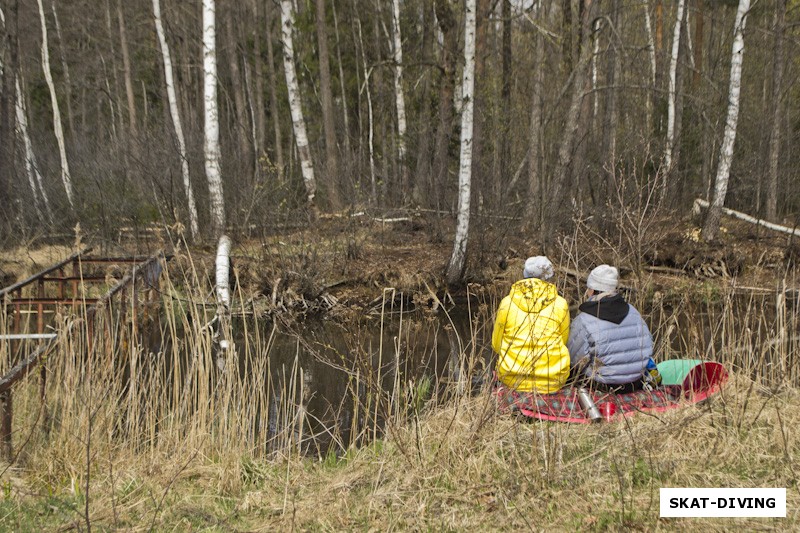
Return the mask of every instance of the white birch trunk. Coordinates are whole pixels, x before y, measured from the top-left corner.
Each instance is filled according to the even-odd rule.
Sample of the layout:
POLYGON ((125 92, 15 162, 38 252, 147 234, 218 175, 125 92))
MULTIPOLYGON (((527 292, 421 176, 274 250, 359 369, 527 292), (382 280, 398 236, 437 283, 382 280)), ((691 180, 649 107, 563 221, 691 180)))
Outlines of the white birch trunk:
POLYGON ((668 94, 668 112, 666 141, 664 155, 664 168, 666 173, 671 170, 674 145, 676 108, 676 91, 677 69, 680 39, 682 24, 685 0, 679 0, 677 8, 677 14, 673 37, 673 41, 670 59, 669 81, 668 94))
POLYGON ((392 46, 395 64, 394 73, 394 83, 395 87, 398 136, 398 155, 403 176, 403 187, 406 187, 406 169, 405 165, 406 155, 406 132, 407 128, 403 87, 403 72, 402 41, 400 22, 400 17, 399 0, 393 0, 393 15, 392 19, 393 23, 393 39, 392 46))
POLYGON ((599 97, 597 91, 597 79, 598 75, 597 58, 599 55, 601 21, 602 20, 597 19, 594 24, 593 38, 593 51, 591 68, 592 72, 591 77, 591 85, 593 97, 593 113, 592 115, 593 121, 596 120, 599 108, 599 97))
POLYGON ((65 92, 66 92, 66 100, 68 127, 71 135, 75 136, 74 117, 72 110, 72 88, 69 68, 66 59, 66 55, 64 49, 64 43, 59 20, 56 8, 56 0, 52 0, 51 7, 56 31, 56 35, 59 43, 59 48, 61 64, 63 72, 65 92))
POLYGON ((43 186, 43 181, 28 132, 28 126, 25 103, 21 89, 19 78, 15 79, 16 101, 15 109, 17 128, 17 136, 21 140, 24 150, 24 160, 26 173, 28 177, 29 183, 34 199, 35 207, 41 220, 43 217, 42 208, 39 196, 41 195, 44 205, 44 210, 47 214, 48 219, 53 223, 49 200, 43 186))
MULTIPOLYGON (((655 90, 656 84, 657 68, 657 64, 655 48, 655 42, 649 8, 649 0, 643 0, 645 16, 645 25, 648 42, 648 51, 650 62, 650 75, 651 91, 655 90)), ((648 144, 650 136, 653 130, 653 100, 649 90, 646 100, 646 120, 648 144)))
POLYGON ((171 54, 166 39, 161 16, 160 0, 153 0, 153 9, 155 25, 164 63, 165 79, 171 117, 179 147, 181 162, 181 169, 184 187, 188 203, 191 235, 195 239, 199 233, 198 216, 189 173, 186 145, 178 105, 174 81, 171 54))
POLYGON ((464 53, 465 61, 462 86, 463 104, 461 119, 461 135, 457 224, 454 245, 447 272, 447 282, 452 284, 462 280, 466 256, 470 216, 471 174, 472 165, 473 129, 473 103, 476 33, 476 0, 466 0, 465 43, 464 53))
POLYGON ((203 15, 202 19, 203 27, 203 56, 204 88, 205 170, 209 188, 211 219, 216 234, 221 234, 225 227, 225 214, 223 189, 220 164, 221 156, 219 142, 219 122, 217 102, 217 73, 215 33, 215 0, 202 0, 203 15))
POLYGON ((294 15, 292 0, 281 0, 281 12, 283 56, 285 74, 290 108, 296 145, 301 165, 302 174, 307 196, 307 204, 313 208, 316 189, 314 171, 302 108, 299 87, 295 69, 292 30, 294 23, 294 15))
POLYGON ((231 298, 229 284, 231 239, 226 235, 221 235, 219 239, 215 264, 216 296, 218 305, 225 311, 230 311, 231 298))
POLYGON ((61 176, 70 206, 74 208, 73 191, 71 179, 66 152, 61 115, 54 84, 50 68, 46 22, 42 0, 37 0, 40 18, 42 37, 41 51, 43 72, 50 92, 53 117, 54 132, 57 140, 61 165, 61 176))
POLYGON ((651 69, 651 78, 650 80, 653 87, 655 87, 657 70, 657 62, 655 48, 655 41, 652 28, 652 24, 649 9, 649 0, 643 0, 643 4, 645 9, 645 24, 648 41, 648 51, 651 69))
POLYGON ((727 191, 736 135, 738 118, 741 86, 741 76, 744 47, 743 33, 747 19, 747 13, 750 7, 750 0, 739 0, 735 23, 735 31, 732 49, 731 70, 730 74, 728 111, 715 181, 713 200, 709 209, 702 233, 704 240, 709 241, 716 239, 719 228, 719 222, 727 191))

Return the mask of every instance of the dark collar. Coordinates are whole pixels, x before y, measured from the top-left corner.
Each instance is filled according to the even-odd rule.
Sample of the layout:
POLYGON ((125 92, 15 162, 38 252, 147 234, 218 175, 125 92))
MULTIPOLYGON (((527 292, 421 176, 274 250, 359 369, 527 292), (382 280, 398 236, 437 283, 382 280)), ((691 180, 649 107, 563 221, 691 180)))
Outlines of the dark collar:
POLYGON ((629 306, 620 293, 615 295, 605 297, 598 301, 586 301, 579 306, 579 310, 596 317, 602 320, 611 322, 619 325, 625 318, 629 312, 629 306))

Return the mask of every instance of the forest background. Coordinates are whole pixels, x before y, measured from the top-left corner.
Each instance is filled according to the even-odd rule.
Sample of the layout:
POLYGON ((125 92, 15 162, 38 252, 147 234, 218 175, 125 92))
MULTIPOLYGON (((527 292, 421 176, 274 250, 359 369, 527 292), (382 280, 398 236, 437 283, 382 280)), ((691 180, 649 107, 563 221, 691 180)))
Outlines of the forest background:
POLYGON ((3 5, 2 84, 0 135, 0 217, 5 243, 79 224, 87 231, 111 235, 121 227, 159 224, 186 228, 188 238, 215 237, 222 229, 249 234, 296 216, 364 211, 384 214, 400 210, 437 216, 455 215, 464 199, 461 179, 463 108, 474 107, 466 207, 478 234, 501 214, 509 224, 481 255, 503 255, 504 232, 526 232, 543 242, 585 220, 601 235, 620 232, 611 211, 643 210, 678 216, 688 213, 696 197, 711 200, 725 166, 730 178, 720 203, 760 218, 793 226, 797 223, 800 115, 797 77, 800 3, 784 0, 747 2, 740 23, 736 1, 582 0, 547 2, 478 0, 475 31, 465 40, 465 4, 444 0, 297 2, 221 1, 213 2, 133 1, 71 2, 6 0, 3 5), (733 90, 731 58, 743 56, 733 152, 723 163, 733 90), (474 38, 474 97, 464 99, 465 44, 474 38), (736 52, 735 28, 743 29, 744 52, 736 52), (207 56, 212 52, 218 63, 209 84, 207 56), (217 148, 208 133, 213 115, 218 127, 217 148), (212 116, 205 96, 217 97, 212 116), (210 6, 217 18, 202 18, 210 6))

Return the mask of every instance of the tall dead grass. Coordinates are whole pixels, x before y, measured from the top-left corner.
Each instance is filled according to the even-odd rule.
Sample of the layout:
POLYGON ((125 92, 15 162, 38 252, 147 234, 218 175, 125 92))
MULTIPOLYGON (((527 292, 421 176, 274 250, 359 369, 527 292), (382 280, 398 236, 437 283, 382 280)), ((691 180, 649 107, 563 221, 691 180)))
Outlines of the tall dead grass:
MULTIPOLYGON (((276 329, 255 316, 239 322, 243 334, 233 331, 230 319, 215 319, 216 305, 209 305, 207 284, 185 256, 186 269, 165 278, 161 286, 162 320, 139 314, 138 323, 160 324, 156 341, 141 339, 132 319, 135 302, 99 314, 92 338, 84 328, 63 328, 57 351, 47 359, 48 382, 44 405, 40 401, 36 373, 15 386, 14 446, 22 452, 3 473, 4 498, 0 504, 0 526, 84 528, 91 524, 132 530, 201 528, 263 530, 299 528, 328 530, 384 528, 407 529, 695 529, 697 522, 658 519, 659 486, 788 486, 789 509, 797 509, 797 458, 800 443, 793 428, 800 425, 798 312, 783 290, 766 297, 729 288, 700 294, 679 291, 645 299, 646 288, 633 295, 641 306, 652 305, 649 315, 662 357, 701 357, 723 362, 732 372, 732 381, 711 403, 597 426, 526 423, 497 415, 487 388, 472 395, 473 377, 486 373, 484 354, 494 309, 504 290, 470 288, 469 327, 461 334, 447 313, 448 302, 436 302, 448 340, 446 378, 435 384, 409 370, 409 357, 420 330, 404 311, 407 304, 388 289, 370 324, 381 329, 398 323, 393 341, 369 345, 351 337, 345 350, 326 352, 299 336, 294 362, 272 365, 276 329), (326 427, 308 411, 309 380, 298 357, 304 349, 347 376, 350 428, 326 427), (337 451, 325 455, 315 443, 324 439, 337 451), (220 350, 220 339, 236 340, 228 350, 220 350)), ((711 529, 797 526, 793 515, 787 521, 719 520, 709 522, 711 529)), ((247 298, 239 295, 239 314, 248 315, 247 298)), ((11 355, 4 344, 0 350, 6 366, 11 355)), ((430 364, 436 365, 440 354, 430 354, 430 364)))

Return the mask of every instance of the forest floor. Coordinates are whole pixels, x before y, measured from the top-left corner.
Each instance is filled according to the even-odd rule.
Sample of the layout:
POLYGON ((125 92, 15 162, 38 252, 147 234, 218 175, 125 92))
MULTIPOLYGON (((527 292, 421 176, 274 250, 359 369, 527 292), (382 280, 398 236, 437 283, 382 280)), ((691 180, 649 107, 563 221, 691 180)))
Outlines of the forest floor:
MULTIPOLYGON (((201 456, 180 453, 116 455, 113 466, 96 463, 87 494, 81 472, 83 458, 58 457, 48 464, 22 464, 3 470, 0 503, 0 529, 17 531, 84 530, 89 521, 94 529, 139 531, 410 530, 498 530, 611 531, 771 529, 788 530, 800 528, 798 479, 800 439, 800 390, 792 387, 769 387, 736 373, 720 395, 708 404, 597 426, 527 423, 496 414, 488 393, 427 406, 369 446, 322 458, 279 457, 273 460, 256 460, 221 449, 201 456), (659 519, 659 487, 787 487, 787 519, 659 519)), ((252 238, 235 240, 232 256, 242 295, 266 313, 278 308, 324 310, 322 305, 357 309, 367 307, 389 286, 405 293, 441 296, 447 289, 442 277, 452 248, 452 222, 412 215, 408 220, 380 220, 364 217, 325 217, 313 225, 286 227, 252 238)), ((694 221, 654 221, 642 238, 619 236, 613 243, 587 227, 557 241, 550 254, 559 271, 559 282, 570 287, 593 266, 604 261, 621 267, 624 285, 649 292, 674 288, 705 294, 708 286, 767 292, 799 287, 793 272, 800 248, 787 236, 726 218, 719 244, 703 244, 694 221)), ((519 277, 525 257, 543 253, 535 238, 503 224, 486 224, 472 240, 466 276, 468 283, 505 286, 519 277)), ((0 253, 0 274, 4 286, 66 256, 73 246, 26 246, 0 253)), ((213 245, 186 250, 176 246, 176 260, 202 265, 206 277, 213 271, 213 245)), ((164 245, 152 240, 131 245, 104 244, 102 250, 144 253, 164 245)))

